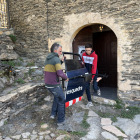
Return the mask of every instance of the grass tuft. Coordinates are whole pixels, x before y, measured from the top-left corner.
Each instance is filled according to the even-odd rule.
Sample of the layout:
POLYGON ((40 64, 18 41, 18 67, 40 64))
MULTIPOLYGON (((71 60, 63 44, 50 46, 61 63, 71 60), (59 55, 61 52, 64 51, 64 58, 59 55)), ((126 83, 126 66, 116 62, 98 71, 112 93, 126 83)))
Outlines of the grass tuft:
POLYGON ((79 131, 75 131, 71 132, 72 135, 76 135, 80 137, 83 137, 88 133, 84 131, 78 132, 79 131))
POLYGON ((121 114, 121 117, 131 119, 133 119, 135 115, 140 114, 140 108, 135 106, 134 107, 130 106, 125 109, 128 109, 128 112, 127 110, 123 110, 121 114))
POLYGON ((86 129, 90 127, 90 123, 89 125, 86 120, 88 117, 87 113, 85 113, 83 117, 83 122, 82 120, 81 126, 86 129))

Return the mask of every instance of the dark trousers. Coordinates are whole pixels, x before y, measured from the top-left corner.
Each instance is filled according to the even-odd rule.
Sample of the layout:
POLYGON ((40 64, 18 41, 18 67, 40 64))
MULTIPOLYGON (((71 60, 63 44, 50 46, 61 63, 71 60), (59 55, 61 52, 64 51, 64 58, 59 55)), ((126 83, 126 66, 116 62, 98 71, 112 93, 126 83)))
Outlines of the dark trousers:
MULTIPOLYGON (((95 75, 94 79, 93 80, 93 88, 95 91, 99 90, 98 83, 97 81, 96 83, 97 78, 99 77, 95 75)), ((96 74, 98 74, 98 70, 96 70, 96 74)))
POLYGON ((91 100, 90 87, 90 83, 88 81, 86 84, 86 93, 88 101, 91 102, 93 100, 91 100))
POLYGON ((52 109, 51 115, 54 116, 58 115, 57 120, 58 123, 63 122, 65 119, 65 97, 61 86, 57 86, 59 87, 52 88, 48 88, 48 90, 52 93, 54 97, 52 109))

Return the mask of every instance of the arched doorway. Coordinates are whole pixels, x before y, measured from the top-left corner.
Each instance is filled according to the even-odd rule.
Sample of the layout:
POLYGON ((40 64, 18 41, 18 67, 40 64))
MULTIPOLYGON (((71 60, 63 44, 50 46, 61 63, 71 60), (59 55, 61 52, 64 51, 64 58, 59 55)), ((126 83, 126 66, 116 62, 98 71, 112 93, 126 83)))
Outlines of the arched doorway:
MULTIPOLYGON (((98 56, 98 66, 97 66, 99 74, 105 74, 105 73, 110 76, 109 77, 100 81, 99 84, 99 86, 102 92, 102 97, 104 97, 110 99, 114 99, 114 101, 117 97, 117 38, 114 32, 108 27, 104 25, 103 24, 103 29, 102 31, 98 28, 102 25, 100 24, 95 24, 82 28, 75 37, 72 44, 73 50, 74 53, 78 53, 78 49, 80 46, 84 46, 88 43, 90 43, 93 45, 93 49, 96 53, 98 56)), ((97 95, 96 92, 93 94, 97 95)))

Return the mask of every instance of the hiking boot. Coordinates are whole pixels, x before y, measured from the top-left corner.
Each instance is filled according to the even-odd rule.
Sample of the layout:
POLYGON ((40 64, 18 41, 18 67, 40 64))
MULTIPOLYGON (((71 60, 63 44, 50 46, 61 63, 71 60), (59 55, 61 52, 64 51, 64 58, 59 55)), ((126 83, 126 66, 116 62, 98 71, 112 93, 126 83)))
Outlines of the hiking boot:
POLYGON ((55 119, 55 116, 51 115, 50 118, 51 119, 55 119))
POLYGON ((56 124, 59 126, 65 125, 67 121, 65 120, 62 122, 56 124))
POLYGON ((87 103, 86 107, 90 107, 93 106, 92 102, 88 102, 88 105, 87 103))
POLYGON ((97 95, 100 96, 101 96, 101 91, 99 90, 101 89, 97 90, 97 95))

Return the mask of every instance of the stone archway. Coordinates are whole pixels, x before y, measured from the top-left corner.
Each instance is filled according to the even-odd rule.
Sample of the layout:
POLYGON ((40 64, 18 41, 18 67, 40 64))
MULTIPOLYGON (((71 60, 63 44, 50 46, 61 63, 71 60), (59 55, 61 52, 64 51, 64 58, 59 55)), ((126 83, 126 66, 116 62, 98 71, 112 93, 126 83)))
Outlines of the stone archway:
MULTIPOLYGON (((86 13, 74 14, 66 16, 64 18, 65 21, 63 25, 63 29, 60 34, 62 36, 61 38, 57 38, 54 40, 49 39, 49 47, 55 42, 60 42, 63 47, 63 51, 72 52, 72 44, 73 40, 78 32, 83 28, 90 25, 97 24, 103 24, 107 26, 114 32, 117 37, 117 64, 118 82, 118 90, 125 92, 131 90, 130 80, 121 81, 122 79, 122 72, 126 69, 123 66, 122 60, 129 60, 131 59, 128 53, 123 55, 124 50, 123 49, 124 46, 129 46, 127 47, 131 48, 130 43, 132 43, 128 41, 128 36, 127 32, 123 29, 121 29, 122 24, 117 24, 113 18, 109 17, 109 15, 103 18, 99 13, 94 13, 88 12, 86 13)), ((121 94, 119 94, 118 95, 121 99, 121 94)))

